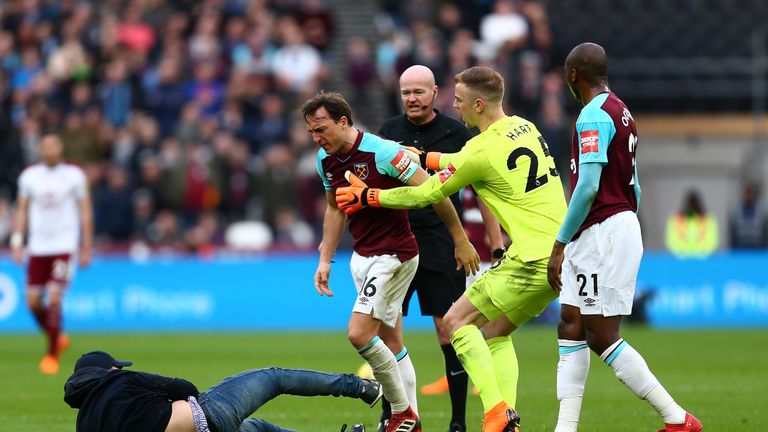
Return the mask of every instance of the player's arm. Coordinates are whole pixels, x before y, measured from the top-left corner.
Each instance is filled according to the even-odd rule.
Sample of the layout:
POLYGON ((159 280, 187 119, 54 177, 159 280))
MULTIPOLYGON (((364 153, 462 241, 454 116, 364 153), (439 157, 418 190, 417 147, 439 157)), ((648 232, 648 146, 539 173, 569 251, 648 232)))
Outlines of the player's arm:
POLYGON ((347 219, 346 214, 338 208, 335 197, 335 192, 326 190, 327 206, 323 221, 323 235, 320 247, 320 255, 318 267, 315 276, 314 281, 317 292, 321 295, 334 296, 328 285, 330 274, 330 266, 335 252, 339 242, 343 234, 347 219))
MULTIPOLYGON (((444 223, 452 238, 455 246, 455 256, 457 264, 456 270, 463 268, 466 275, 475 274, 479 271, 479 256, 466 235, 455 208, 449 198, 443 198, 432 205, 435 211, 444 223)), ((408 186, 417 186, 429 180, 430 176, 422 168, 418 168, 416 171, 406 183, 408 186)))
POLYGON ((589 111, 589 116, 595 118, 594 122, 577 123, 576 131, 580 139, 580 149, 578 170, 579 176, 569 204, 565 219, 556 237, 548 264, 548 280, 552 288, 557 291, 562 290, 561 272, 565 245, 570 242, 576 232, 586 218, 597 194, 603 167, 608 162, 607 155, 608 145, 616 132, 612 121, 608 115, 601 110, 594 113, 589 111))
POLYGON ((13 223, 12 233, 10 237, 10 244, 13 260, 20 264, 21 264, 23 259, 23 252, 24 234, 26 230, 29 205, 29 197, 20 195, 17 200, 13 223))
POLYGON ((477 196, 478 208, 481 214, 486 234, 488 238, 488 246, 492 253, 494 262, 500 258, 504 251, 504 246, 500 224, 496 218, 481 198, 477 196))
POLYGON ((93 212, 91 199, 86 193, 84 196, 78 199, 78 204, 80 216, 81 230, 81 244, 79 261, 80 267, 86 267, 89 265, 91 257, 93 241, 93 212))

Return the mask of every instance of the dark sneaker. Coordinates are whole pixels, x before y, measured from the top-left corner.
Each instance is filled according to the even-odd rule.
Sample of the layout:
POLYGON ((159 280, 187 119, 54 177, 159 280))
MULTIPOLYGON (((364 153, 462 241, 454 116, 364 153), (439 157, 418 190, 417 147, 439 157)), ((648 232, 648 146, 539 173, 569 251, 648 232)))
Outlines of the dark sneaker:
POLYGON ((375 406, 382 397, 383 395, 383 391, 381 385, 378 381, 366 379, 360 379, 363 383, 362 389, 359 398, 369 405, 371 407, 375 406))
MULTIPOLYGON (((364 425, 362 424, 354 424, 349 430, 349 432, 365 432, 366 430, 364 425)), ((347 424, 343 424, 340 432, 345 432, 347 429, 347 424)))
POLYGON ((460 423, 454 422, 452 423, 451 423, 449 427, 448 432, 466 432, 466 427, 460 423))
POLYGON ((410 406, 403 412, 399 413, 393 413, 386 428, 386 432, 421 432, 421 424, 418 417, 410 406))

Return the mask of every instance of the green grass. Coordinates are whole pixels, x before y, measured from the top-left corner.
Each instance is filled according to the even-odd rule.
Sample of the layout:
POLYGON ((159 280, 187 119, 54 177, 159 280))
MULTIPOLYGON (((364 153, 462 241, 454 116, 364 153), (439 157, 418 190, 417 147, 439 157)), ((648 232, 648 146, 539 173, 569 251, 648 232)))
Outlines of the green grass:
MULTIPOLYGON (((72 346, 62 357, 62 373, 54 377, 40 375, 36 369, 43 347, 43 336, 0 335, 0 431, 18 432, 33 431, 73 431, 76 412, 62 402, 64 381, 80 353, 94 349, 108 350, 117 357, 133 360, 135 369, 187 378, 203 389, 240 370, 271 365, 339 372, 355 371, 361 362, 343 333, 292 333, 284 334, 244 333, 195 335, 151 334, 71 335, 72 346)), ((659 331, 642 328, 627 328, 623 334, 644 356, 655 374, 681 405, 693 412, 703 421, 707 431, 768 431, 768 372, 767 331, 659 331)), ((524 432, 552 431, 556 420, 555 371, 558 358, 554 328, 533 326, 520 330, 514 337, 521 370, 518 407, 523 419, 524 432)), ((655 412, 646 402, 637 399, 616 379, 611 370, 593 355, 582 415, 581 431, 597 432, 604 431, 655 431, 662 425, 655 412)), ((341 423, 363 422, 373 431, 378 415, 378 409, 369 409, 357 400, 327 397, 311 399, 283 396, 264 406, 256 415, 292 429, 337 432, 341 423)), ((442 361, 434 334, 429 333, 406 333, 406 340, 417 371, 419 386, 442 375, 442 361)), ((425 432, 445 431, 450 414, 448 396, 420 396, 419 404, 425 432)), ((480 431, 481 407, 478 397, 468 396, 468 424, 473 432, 480 431)))

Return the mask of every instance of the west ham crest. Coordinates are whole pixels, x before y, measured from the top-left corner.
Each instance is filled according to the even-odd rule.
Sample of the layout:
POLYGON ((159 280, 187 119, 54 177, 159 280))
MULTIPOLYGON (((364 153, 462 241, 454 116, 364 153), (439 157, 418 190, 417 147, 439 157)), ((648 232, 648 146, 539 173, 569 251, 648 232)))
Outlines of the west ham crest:
POLYGON ((360 163, 355 163, 354 166, 355 175, 361 179, 361 180, 365 180, 368 177, 369 171, 368 163, 364 162, 360 163))

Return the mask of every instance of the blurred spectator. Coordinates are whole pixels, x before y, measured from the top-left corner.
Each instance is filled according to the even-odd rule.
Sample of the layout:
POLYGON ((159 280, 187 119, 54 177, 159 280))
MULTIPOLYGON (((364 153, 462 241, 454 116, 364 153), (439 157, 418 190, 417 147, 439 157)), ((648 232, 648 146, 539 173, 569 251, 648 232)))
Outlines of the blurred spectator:
POLYGON ((143 83, 143 99, 144 107, 158 123, 161 136, 166 137, 172 134, 179 120, 180 113, 185 99, 184 90, 180 81, 180 62, 175 57, 163 57, 157 67, 149 70, 146 74, 143 83))
POLYGON ((496 0, 493 6, 493 12, 482 18, 480 25, 480 36, 483 42, 494 56, 501 51, 507 51, 516 50, 522 48, 527 41, 529 29, 528 23, 524 17, 520 12, 516 3, 512 0, 496 0))
POLYGON ((122 167, 114 166, 107 173, 104 184, 96 191, 94 199, 94 211, 95 231, 97 236, 107 236, 108 239, 122 241, 130 239, 134 232, 134 216, 133 193, 130 186, 127 172, 122 167))
POLYGON ((185 102, 193 102, 199 107, 201 116, 213 116, 218 112, 224 99, 225 87, 223 83, 217 76, 217 64, 211 60, 207 60, 194 65, 194 76, 185 85, 185 102))
POLYGON ((305 43, 303 33, 294 19, 287 17, 282 17, 278 23, 278 32, 280 36, 281 45, 273 56, 271 68, 280 90, 286 90, 298 94, 310 94, 315 92, 323 72, 322 61, 317 49, 305 43))
POLYGON ((706 212, 698 192, 692 190, 687 193, 681 210, 671 215, 667 220, 666 235, 666 243, 669 250, 675 255, 682 258, 703 258, 712 254, 718 246, 719 241, 718 224, 715 217, 706 212))
POLYGON ((732 249, 763 249, 768 247, 768 213, 760 199, 760 193, 759 186, 753 182, 749 182, 744 185, 741 197, 741 201, 735 207, 731 213, 731 218, 729 222, 731 245, 732 249))
POLYGON ((285 104, 282 98, 276 94, 269 94, 263 97, 260 106, 261 115, 256 122, 255 135, 259 141, 258 147, 253 149, 255 153, 263 152, 275 145, 287 142, 289 131, 289 120, 286 114, 285 104))
POLYGON ((297 179, 295 161, 295 157, 287 145, 275 145, 266 151, 264 158, 264 165, 258 173, 256 178, 257 194, 260 200, 263 213, 262 219, 274 227, 277 217, 277 213, 284 208, 296 208, 298 199, 297 192, 297 179))
POLYGON ((326 51, 334 34, 334 26, 333 19, 324 0, 300 0, 295 17, 297 22, 302 29, 304 33, 305 40, 322 54, 326 51))
POLYGON ((101 103, 104 116, 114 127, 123 127, 127 123, 132 104, 132 90, 130 85, 127 80, 127 66, 123 60, 116 60, 107 65, 105 72, 105 79, 98 89, 98 93, 101 103))
POLYGON ((64 129, 61 134, 61 138, 64 144, 64 148, 65 160, 80 165, 86 165, 97 164, 102 160, 103 156, 99 144, 98 131, 86 125, 84 119, 84 115, 76 111, 70 111, 66 116, 64 124, 64 129))
POLYGON ((347 55, 346 62, 348 74, 347 78, 353 89, 353 92, 359 97, 360 95, 364 99, 370 85, 374 77, 374 70, 373 59, 371 58, 370 49, 366 40, 361 37, 354 37, 349 40, 347 46, 347 55))

